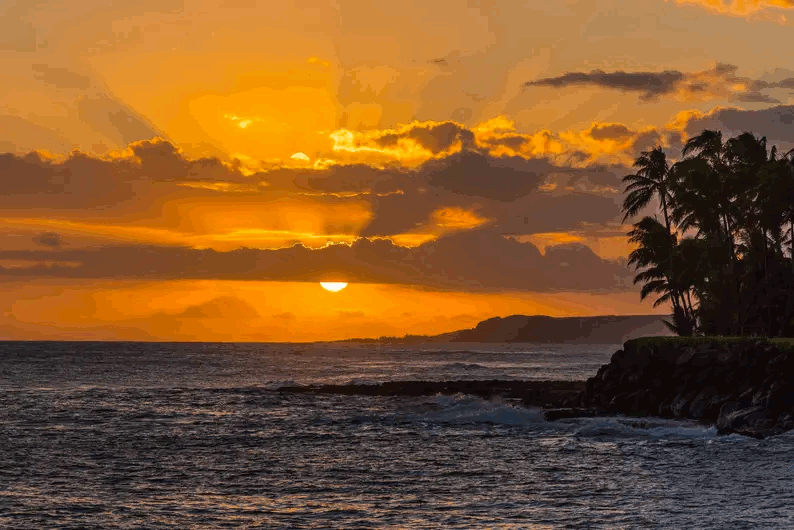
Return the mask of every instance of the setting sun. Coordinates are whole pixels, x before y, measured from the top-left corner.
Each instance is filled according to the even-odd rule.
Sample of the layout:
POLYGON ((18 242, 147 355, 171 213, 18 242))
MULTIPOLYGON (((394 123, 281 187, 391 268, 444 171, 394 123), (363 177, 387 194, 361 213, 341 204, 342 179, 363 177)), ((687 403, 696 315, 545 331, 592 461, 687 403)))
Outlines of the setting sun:
POLYGON ((328 291, 333 292, 339 292, 349 285, 345 282, 320 282, 321 287, 328 291))

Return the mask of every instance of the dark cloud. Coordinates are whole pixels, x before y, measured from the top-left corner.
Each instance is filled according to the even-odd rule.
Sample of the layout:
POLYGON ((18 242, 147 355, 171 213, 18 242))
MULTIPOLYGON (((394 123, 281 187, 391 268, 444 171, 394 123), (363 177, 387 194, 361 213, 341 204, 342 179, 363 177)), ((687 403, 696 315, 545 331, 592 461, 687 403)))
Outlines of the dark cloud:
POLYGON ((634 157, 638 156, 641 152, 650 150, 658 146, 662 145, 663 139, 662 134, 658 131, 654 129, 641 133, 633 140, 632 145, 631 152, 634 157))
POLYGON ((597 124, 590 129, 590 136, 597 140, 615 139, 619 140, 626 139, 634 135, 634 131, 622 124, 597 124))
POLYGON ((780 147, 786 146, 790 147, 794 146, 794 105, 782 105, 759 110, 746 110, 730 108, 718 110, 707 115, 690 119, 686 125, 685 132, 691 136, 699 133, 705 129, 720 130, 729 134, 739 134, 746 131, 751 131, 760 136, 765 136, 770 143, 778 143, 780 147))
POLYGON ((61 89, 79 89, 84 90, 90 88, 92 83, 90 77, 73 72, 70 69, 51 67, 45 64, 35 64, 32 66, 34 73, 34 77, 38 80, 61 89))
POLYGON ((750 93, 743 94, 737 97, 736 100, 741 102, 756 103, 780 103, 779 99, 757 92, 748 92, 750 93))
MULTIPOLYGON (((548 223, 544 218, 547 204, 561 204, 559 198, 543 193, 534 193, 550 174, 569 174, 573 179, 590 177, 593 182, 617 185, 624 168, 618 171, 612 168, 594 167, 588 169, 555 166, 546 159, 527 159, 520 157, 495 157, 475 151, 462 151, 441 159, 429 161, 402 182, 401 193, 370 197, 374 217, 362 232, 362 236, 388 236, 411 231, 428 224, 432 213, 440 207, 459 207, 465 209, 477 209, 479 215, 492 220, 499 226, 514 224, 509 217, 527 218, 524 228, 530 233, 546 230, 548 223)), ((592 219, 591 208, 600 212, 594 217, 600 218, 617 216, 618 208, 610 198, 605 201, 595 195, 586 195, 593 198, 593 202, 580 201, 580 209, 549 211, 550 219, 557 219, 561 214, 567 218, 566 227, 573 228, 581 221, 592 219)))
POLYGON ((398 168, 381 169, 364 164, 351 164, 349 165, 334 165, 322 170, 307 169, 281 168, 270 171, 263 175, 264 181, 269 184, 268 189, 287 190, 300 192, 336 194, 349 193, 363 193, 384 194, 401 190, 408 186, 412 187, 416 185, 415 173, 398 168))
MULTIPOLYGON (((320 281, 333 278, 354 282, 409 284, 438 289, 549 291, 559 290, 588 291, 626 290, 630 285, 630 274, 625 265, 600 259, 588 247, 550 248, 544 257, 531 243, 520 243, 491 231, 471 231, 456 234, 413 248, 400 247, 387 240, 360 239, 351 245, 333 245, 314 250, 299 246, 274 250, 241 249, 228 252, 169 247, 141 246, 104 247, 80 250, 40 251, 0 251, 0 259, 42 264, 29 267, 0 268, 0 277, 11 279, 38 277, 126 279, 217 279, 295 281, 320 281)), ((209 318, 217 308, 192 308, 186 317, 209 318)))
POLYGON ((537 192, 538 188, 550 175, 567 176, 570 184, 584 179, 596 186, 620 187, 620 179, 626 172, 626 167, 593 165, 585 167, 558 166, 544 158, 500 157, 473 150, 465 150, 442 158, 431 160, 413 170, 393 168, 379 169, 364 165, 333 166, 323 171, 304 169, 278 169, 263 175, 269 190, 288 190, 309 193, 340 194, 367 193, 366 200, 372 204, 373 218, 360 234, 367 237, 390 236, 413 231, 430 225, 433 212, 442 207, 457 207, 466 210, 477 210, 478 215, 491 220, 498 226, 516 226, 511 217, 528 218, 522 225, 526 232, 547 231, 549 225, 573 229, 582 221, 611 220, 620 211, 614 200, 588 194, 582 194, 567 198, 537 192), (577 206, 568 209, 566 201, 573 201, 577 206))
POLYGON ((473 151, 464 150, 439 160, 430 160, 420 168, 419 174, 426 179, 430 186, 458 194, 502 201, 510 201, 526 195, 537 189, 547 175, 558 169, 544 158, 528 159, 521 157, 497 157, 473 151))
MULTIPOLYGON (((586 193, 568 193, 556 195, 543 193, 529 196, 516 202, 486 207, 481 211, 482 215, 496 219, 493 229, 506 234, 527 234, 570 231, 591 225, 600 226, 620 219, 619 196, 603 196, 586 193)), ((618 177, 613 177, 613 182, 619 183, 618 177)))
POLYGON ((577 291, 598 291, 607 292, 614 289, 614 287, 606 287, 611 283, 626 286, 628 266, 623 263, 618 263, 602 259, 589 247, 576 243, 552 246, 546 249, 546 260, 549 267, 555 270, 555 277, 559 283, 577 291), (593 287, 600 284, 604 287, 593 287))
MULTIPOLYGON (((620 214, 615 198, 575 193, 551 194, 537 191, 548 175, 565 173, 592 181, 616 179, 613 167, 578 168, 559 166, 544 158, 493 156, 483 151, 468 149, 429 161, 413 169, 398 167, 377 168, 365 165, 335 165, 321 170, 284 168, 247 176, 237 166, 212 158, 188 159, 167 140, 133 142, 124 156, 96 157, 77 152, 59 161, 37 154, 0 156, 0 205, 9 208, 107 208, 124 202, 145 212, 153 203, 141 203, 141 197, 173 197, 179 189, 182 197, 221 193, 210 189, 180 186, 184 184, 206 186, 220 183, 247 187, 249 193, 263 196, 263 208, 268 194, 315 194, 325 201, 345 201, 348 193, 372 203, 373 219, 353 245, 333 245, 316 250, 298 246, 273 250, 240 249, 229 252, 153 246, 123 246, 60 250, 57 233, 36 239, 47 251, 0 251, 0 259, 18 260, 33 267, 13 267, 0 271, 7 278, 32 277, 174 279, 239 279, 317 281, 341 275, 349 281, 410 284, 440 289, 524 290, 531 291, 624 289, 625 267, 593 257, 587 248, 576 248, 562 260, 562 251, 542 255, 535 246, 501 236, 573 229, 584 223, 606 223, 620 214), (411 249, 377 237, 410 233, 439 221, 437 211, 462 211, 463 225, 435 240, 411 249)), ((423 129, 414 136, 441 150, 461 135, 462 128, 423 129)), ((206 315, 209 309, 194 309, 190 315, 206 315)))
POLYGON ((734 75, 738 70, 738 66, 725 63, 717 63, 714 69, 715 73, 719 75, 734 75))
POLYGON ((245 177, 236 166, 226 164, 215 158, 187 159, 171 143, 161 140, 148 140, 129 145, 133 156, 110 158, 100 158, 76 151, 63 160, 50 159, 36 152, 32 152, 26 155, 0 154, 0 206, 11 208, 59 208, 70 209, 107 207, 136 198, 143 187, 149 187, 157 183, 220 182, 242 184, 258 184, 262 179, 258 177, 245 177))
MULTIPOLYGON (((427 162, 414 169, 395 167, 378 168, 362 164, 331 166, 325 169, 282 168, 252 175, 244 174, 239 166, 211 158, 186 158, 170 141, 148 140, 131 144, 126 155, 118 157, 96 157, 77 152, 62 160, 49 159, 35 152, 24 156, 0 154, 0 207, 11 209, 58 209, 62 210, 124 208, 142 212, 164 197, 172 199, 220 196, 232 192, 261 198, 264 208, 268 201, 286 195, 310 195, 313 201, 343 204, 347 201, 366 201, 371 204, 372 218, 359 234, 365 237, 387 237, 404 234, 437 234, 474 228, 485 223, 505 233, 519 234, 578 229, 582 223, 608 222, 619 214, 619 206, 614 198, 559 190, 554 195, 537 190, 551 176, 577 184, 576 190, 585 191, 590 187, 617 188, 627 168, 592 165, 585 167, 558 166, 545 158, 494 156, 478 150, 465 150, 427 162), (462 224, 447 225, 439 215, 451 208, 460 212, 462 224)), ((435 135, 433 140, 459 136, 459 132, 435 135)))
POLYGON ((677 84, 686 78, 684 73, 677 71, 666 71, 658 73, 650 72, 638 72, 632 73, 621 71, 609 73, 602 70, 594 70, 589 73, 573 72, 556 77, 546 78, 528 82, 523 86, 547 86, 557 88, 580 85, 588 85, 640 93, 643 100, 652 100, 674 91, 677 84))
POLYGON ((473 202, 471 198, 447 193, 435 189, 422 191, 414 189, 408 189, 402 194, 394 194, 371 198, 373 218, 362 230, 361 235, 366 237, 375 236, 389 236, 410 231, 427 224, 430 219, 432 212, 442 205, 469 207, 473 202))
POLYGON ((60 234, 53 232, 47 232, 37 235, 31 240, 38 245, 51 248, 59 248, 62 246, 62 242, 60 234))
POLYGON ((99 159, 77 151, 63 161, 54 161, 34 152, 23 156, 8 154, 0 155, 0 173, 5 177, 0 180, 0 206, 11 209, 28 208, 90 209, 110 207, 135 198, 139 185, 145 183, 145 179, 129 170, 129 162, 99 159))
POLYGON ((390 133, 375 138, 373 142, 382 147, 395 147, 401 139, 410 139, 434 154, 448 150, 452 147, 459 144, 465 149, 471 148, 474 143, 474 134, 466 128, 454 122, 445 122, 437 124, 413 126, 401 133, 390 133))
POLYGON ((558 88, 573 86, 591 86, 639 93, 642 100, 650 101, 679 92, 695 96, 708 97, 722 97, 730 100, 759 103, 779 103, 778 99, 760 92, 762 90, 788 88, 794 83, 794 79, 786 79, 771 81, 737 76, 738 66, 718 62, 715 67, 707 71, 687 73, 674 70, 659 72, 627 72, 623 71, 609 72, 594 70, 590 72, 571 72, 555 77, 544 78, 524 83, 524 87, 543 86, 558 88))

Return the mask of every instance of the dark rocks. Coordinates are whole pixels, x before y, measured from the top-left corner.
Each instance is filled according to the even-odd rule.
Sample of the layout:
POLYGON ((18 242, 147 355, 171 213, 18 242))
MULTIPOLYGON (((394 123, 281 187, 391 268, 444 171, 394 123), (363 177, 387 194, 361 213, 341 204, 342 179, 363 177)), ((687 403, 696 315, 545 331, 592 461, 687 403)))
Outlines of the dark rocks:
POLYGON ((763 406, 753 406, 748 408, 741 408, 737 410, 732 410, 726 414, 721 413, 717 421, 717 428, 720 433, 725 434, 736 433, 756 438, 762 438, 776 433, 774 428, 776 423, 763 406))
POLYGON ((653 340, 640 339, 628 342, 612 356, 610 363, 601 367, 596 375, 587 381, 583 395, 574 400, 580 407, 633 416, 656 416, 696 420, 716 424, 720 433, 734 433, 761 438, 794 429, 794 353, 762 340, 657 339, 653 340))
POLYGON ((287 386, 277 389, 283 392, 325 394, 380 396, 424 396, 440 394, 453 394, 462 393, 487 398, 498 396, 509 399, 521 399, 524 405, 529 406, 556 407, 567 401, 580 395, 586 385, 581 381, 552 381, 464 380, 462 381, 392 381, 379 384, 357 384, 302 386, 287 386))

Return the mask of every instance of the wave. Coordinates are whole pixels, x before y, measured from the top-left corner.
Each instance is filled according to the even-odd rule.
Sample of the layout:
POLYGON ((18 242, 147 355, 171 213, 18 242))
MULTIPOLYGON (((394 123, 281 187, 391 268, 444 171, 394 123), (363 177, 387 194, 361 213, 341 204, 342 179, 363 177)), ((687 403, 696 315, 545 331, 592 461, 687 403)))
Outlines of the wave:
POLYGON ((456 362, 454 363, 449 363, 437 366, 430 367, 431 370, 462 370, 466 371, 479 370, 488 370, 488 367, 480 364, 474 363, 468 363, 456 362))
POLYGON ((586 421, 583 425, 578 426, 574 432, 576 437, 621 437, 672 438, 705 439, 711 439, 717 436, 717 428, 695 424, 663 420, 630 420, 623 418, 595 418, 586 421))
POLYGON ((528 409, 520 406, 512 405, 500 400, 486 400, 463 394, 449 396, 437 396, 434 400, 433 404, 440 409, 416 415, 409 419, 416 421, 455 424, 474 424, 481 423, 503 425, 519 425, 536 424, 543 421, 540 409, 528 409))

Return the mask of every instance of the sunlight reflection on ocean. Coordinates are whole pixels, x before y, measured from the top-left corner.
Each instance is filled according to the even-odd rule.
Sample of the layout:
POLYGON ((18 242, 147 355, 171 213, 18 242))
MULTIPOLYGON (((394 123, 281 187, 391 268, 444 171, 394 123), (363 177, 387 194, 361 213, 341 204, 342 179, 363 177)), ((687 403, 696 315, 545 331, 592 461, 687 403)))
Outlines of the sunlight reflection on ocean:
POLYGON ((282 380, 300 383, 470 378, 583 379, 609 358, 614 347, 545 345, 477 346, 478 352, 458 345, 446 352, 345 345, 62 344, 4 343, 0 349, 0 528, 256 527, 271 528, 387 527, 448 528, 494 527, 537 528, 791 528, 790 488, 794 483, 794 436, 786 435, 761 441, 732 436, 719 438, 713 428, 663 420, 643 421, 607 418, 548 423, 535 411, 510 402, 461 396, 401 398, 290 394, 271 390, 282 380))

